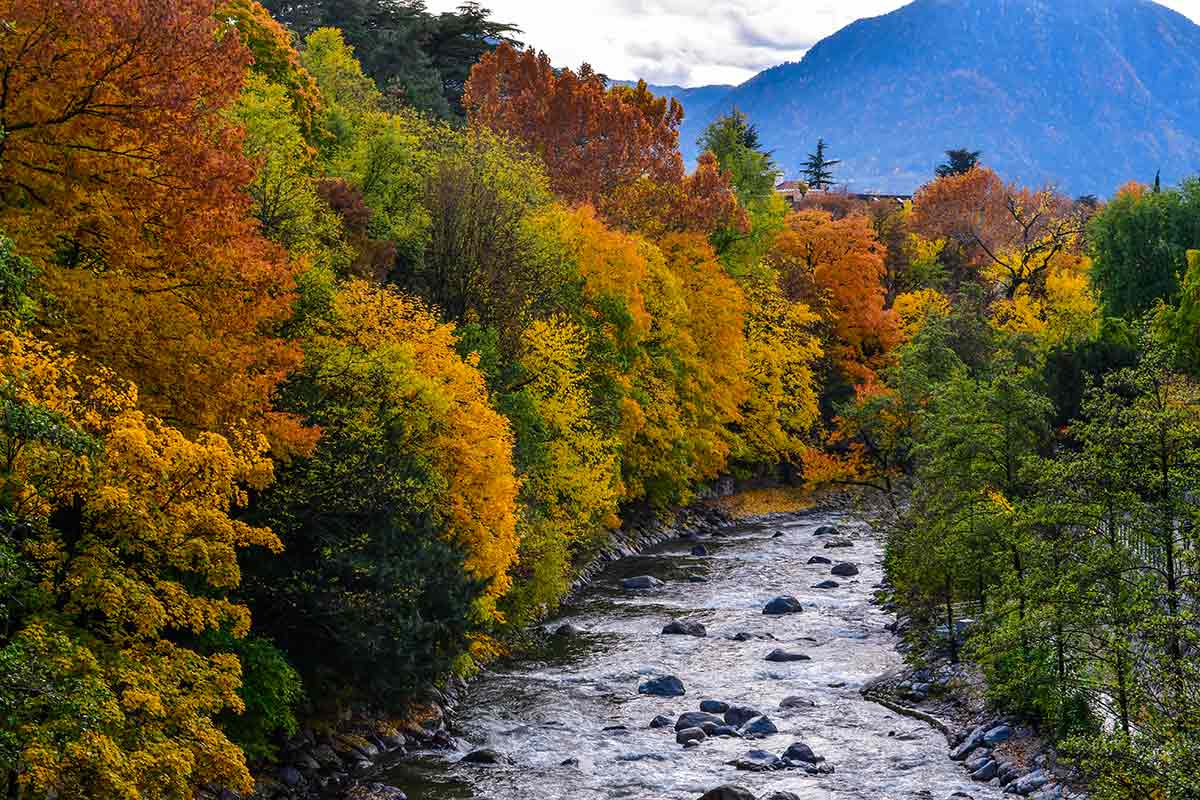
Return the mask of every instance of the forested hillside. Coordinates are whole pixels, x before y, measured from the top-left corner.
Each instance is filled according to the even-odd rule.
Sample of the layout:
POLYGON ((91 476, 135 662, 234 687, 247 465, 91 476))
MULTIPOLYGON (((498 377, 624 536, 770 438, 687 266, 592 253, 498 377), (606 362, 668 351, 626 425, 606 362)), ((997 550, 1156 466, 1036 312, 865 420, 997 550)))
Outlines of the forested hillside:
POLYGON ((591 70, 555 70, 545 56, 498 41, 507 28, 473 12, 415 20, 422 78, 393 67, 361 16, 330 16, 337 3, 272 6, 291 31, 252 0, 4 0, 0 238, 0 787, 14 798, 189 798, 205 784, 250 791, 249 761, 270 759, 303 719, 331 725, 349 708, 402 709, 447 674, 468 675, 503 652, 515 633, 557 607, 571 581, 632 511, 668 513, 721 475, 772 476, 875 487, 900 510, 887 566, 904 606, 932 621, 970 600, 987 612, 971 651, 987 668, 995 698, 1070 739, 1104 796, 1192 797, 1197 772, 1196 477, 1196 326, 1200 324, 1200 183, 1160 192, 1128 185, 1103 207, 1009 184, 983 167, 930 182, 911 205, 863 204, 834 194, 790 210, 773 191, 778 171, 742 115, 723 116, 704 132, 704 154, 690 174, 678 149, 682 107, 640 85, 611 87, 591 70))

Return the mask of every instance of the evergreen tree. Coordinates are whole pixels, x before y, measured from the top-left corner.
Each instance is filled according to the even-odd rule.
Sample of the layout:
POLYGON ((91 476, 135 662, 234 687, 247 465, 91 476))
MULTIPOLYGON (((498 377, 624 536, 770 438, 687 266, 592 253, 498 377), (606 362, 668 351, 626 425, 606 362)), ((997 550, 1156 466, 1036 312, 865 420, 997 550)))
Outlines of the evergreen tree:
POLYGON ((825 153, 826 144, 823 139, 819 139, 817 145, 816 152, 809 155, 802 170, 810 187, 816 190, 828 190, 833 184, 833 175, 832 168, 842 162, 838 160, 830 160, 826 158, 825 153))
POLYGON ((978 165, 981 151, 972 151, 965 149, 954 149, 945 151, 948 160, 936 168, 935 173, 940 178, 967 173, 978 165))

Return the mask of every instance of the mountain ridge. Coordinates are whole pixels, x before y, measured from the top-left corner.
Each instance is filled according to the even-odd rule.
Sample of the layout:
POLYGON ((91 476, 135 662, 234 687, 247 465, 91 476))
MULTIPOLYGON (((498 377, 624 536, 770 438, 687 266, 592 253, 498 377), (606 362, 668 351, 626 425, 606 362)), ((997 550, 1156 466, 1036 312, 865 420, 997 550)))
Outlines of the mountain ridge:
POLYGON ((814 45, 801 60, 771 67, 736 87, 651 87, 681 100, 687 113, 681 132, 681 147, 690 161, 697 156, 695 141, 710 121, 734 106, 747 113, 788 177, 794 177, 819 137, 829 142, 831 156, 842 160, 837 177, 855 191, 910 192, 929 179, 944 150, 957 147, 983 150, 983 161, 1011 180, 1032 184, 1053 183, 1072 193, 1106 195, 1128 180, 1150 181, 1160 169, 1165 181, 1176 182, 1200 168, 1200 27, 1179 13, 1148 0, 917 0, 888 14, 858 20, 814 45))

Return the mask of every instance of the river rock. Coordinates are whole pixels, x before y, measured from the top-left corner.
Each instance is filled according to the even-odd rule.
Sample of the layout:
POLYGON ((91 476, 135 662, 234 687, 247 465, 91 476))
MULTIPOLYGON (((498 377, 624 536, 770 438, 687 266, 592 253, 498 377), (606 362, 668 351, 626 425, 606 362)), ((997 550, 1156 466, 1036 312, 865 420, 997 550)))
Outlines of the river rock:
POLYGON ((702 623, 676 620, 668 624, 662 629, 662 633, 666 635, 682 635, 698 637, 706 637, 706 627, 702 623))
POLYGON ((1050 782, 1050 778, 1046 773, 1039 769, 1013 781, 1005 788, 1004 793, 1026 796, 1040 789, 1050 782))
POLYGON ((341 760, 337 754, 329 744, 323 743, 312 750, 312 756, 318 762, 321 767, 326 768, 335 769, 341 766, 341 760))
POLYGON ((676 721, 674 725, 675 730, 679 731, 691 728, 697 728, 702 727, 706 722, 718 726, 726 723, 722 717, 701 711, 692 711, 681 714, 676 721))
POLYGON ((778 733, 778 729, 768 717, 764 716, 759 716, 750 720, 739 728, 741 733, 745 737, 769 736, 778 733))
POLYGON ((761 750, 751 750, 744 755, 729 763, 739 770, 757 772, 762 772, 777 769, 783 766, 781 759, 769 751, 761 750))
POLYGON ((707 556, 708 554, 707 548, 703 545, 697 545, 690 549, 691 555, 699 557, 707 556))
POLYGON ((766 661, 780 663, 804 661, 810 661, 811 657, 804 654, 788 652, 782 649, 775 649, 768 654, 765 658, 766 661))
POLYGON ((763 797, 762 800, 802 800, 799 796, 794 793, 786 791, 776 791, 763 797))
POLYGON ((1013 729, 1008 725, 1000 725, 993 728, 985 733, 982 740, 984 744, 991 746, 999 744, 1008 740, 1013 734, 1013 729))
POLYGON ((806 743, 800 742, 795 742, 787 748, 783 754, 783 758, 790 761, 814 764, 826 759, 815 755, 811 748, 806 743))
POLYGON ((818 537, 831 535, 836 536, 840 534, 839 528, 831 525, 824 525, 819 527, 815 530, 813 535, 818 537))
POLYGON ((686 744, 693 741, 699 742, 708 736, 701 727, 693 727, 677 731, 676 740, 678 744, 686 744))
POLYGON ((673 724, 671 719, 663 715, 658 715, 653 718, 649 724, 649 728, 658 728, 669 727, 673 724))
POLYGON ((711 736, 717 737, 736 738, 740 738, 741 734, 734 727, 727 725, 722 725, 716 727, 711 736))
POLYGON ((293 767, 289 766, 284 766, 279 769, 278 774, 280 780, 287 786, 294 789, 304 782, 304 778, 300 771, 293 767))
POLYGON ((682 696, 686 694, 684 685, 678 677, 672 675, 668 675, 646 681, 639 685, 637 693, 663 697, 671 697, 682 696))
POLYGON ((951 751, 950 758, 954 760, 961 761, 965 760, 971 753, 981 745, 983 736, 991 728, 982 726, 972 731, 960 744, 951 751))
POLYGON ((853 542, 847 539, 837 539, 826 542, 824 546, 826 549, 845 548, 853 547, 853 542))
POLYGON ((808 560, 807 564, 811 565, 815 565, 819 564, 824 565, 832 564, 831 559, 818 555, 814 555, 808 560))
POLYGON ((802 708, 816 708, 815 702, 809 699, 798 696, 787 696, 779 704, 779 709, 802 708))
POLYGON ((570 623, 566 623, 558 627, 554 632, 554 636, 562 638, 573 638, 578 636, 583 633, 583 630, 570 623))
POLYGON ((698 800, 755 800, 754 794, 749 790, 743 787, 735 785, 723 785, 710 790, 700 797, 698 800))
POLYGON ((785 533, 782 531, 777 531, 773 533, 772 538, 781 538, 785 536, 785 533))
POLYGON ((468 753, 461 759, 461 763, 478 764, 485 764, 489 765, 502 763, 506 761, 505 757, 494 750, 489 748, 481 748, 468 753))
POLYGON ((664 585, 662 581, 651 576, 643 575, 622 579, 621 584, 622 588, 629 590, 639 590, 657 588, 664 585))
POLYGON ((791 596, 779 596, 768 602, 764 607, 762 613, 765 615, 779 615, 802 612, 803 608, 797 599, 791 596))
POLYGON ((762 716, 762 712, 751 707, 743 706, 732 706, 724 713, 724 722, 727 724, 736 728, 741 728, 745 723, 754 718, 762 716))
POLYGON ((691 583, 708 583, 708 578, 702 575, 690 574, 687 577, 687 581, 691 583))
POLYGON ((996 761, 991 759, 987 759, 973 771, 970 774, 971 779, 978 782, 985 782, 990 780, 997 775, 998 765, 996 761))
POLYGON ((833 589, 841 587, 838 582, 830 580, 825 580, 813 586, 814 589, 833 589))
POLYGON ((723 714, 729 709, 729 705, 724 702, 716 700, 705 700, 700 703, 699 707, 701 711, 711 714, 723 714))
POLYGON ((847 562, 841 562, 832 567, 831 574, 842 577, 847 577, 854 576, 859 574, 859 569, 855 564, 847 562))

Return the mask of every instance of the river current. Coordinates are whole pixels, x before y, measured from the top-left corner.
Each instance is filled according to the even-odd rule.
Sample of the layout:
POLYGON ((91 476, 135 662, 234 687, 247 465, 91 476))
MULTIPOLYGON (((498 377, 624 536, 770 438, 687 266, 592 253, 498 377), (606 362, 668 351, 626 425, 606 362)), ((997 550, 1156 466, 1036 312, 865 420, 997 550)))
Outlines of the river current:
POLYGON ((760 795, 789 790, 805 800, 944 800, 959 790, 978 800, 996 800, 1000 790, 973 783, 948 756, 944 736, 920 722, 894 713, 861 697, 863 683, 901 663, 893 635, 884 629, 891 617, 870 602, 881 577, 881 546, 866 529, 835 513, 782 515, 700 537, 708 555, 692 556, 693 541, 676 541, 609 565, 548 627, 570 623, 584 632, 571 637, 553 637, 547 647, 478 677, 458 712, 457 729, 464 751, 426 755, 396 766, 383 778, 418 800, 609 800, 694 800, 718 784, 737 783, 760 795), (780 732, 762 739, 710 738, 690 750, 677 745, 673 727, 649 729, 651 718, 697 710, 705 698, 754 707, 769 716, 780 732), (756 773, 736 770, 729 762, 757 748, 780 754, 794 741, 803 741, 837 770, 829 775, 810 775, 798 770, 756 773), (668 699, 637 694, 638 685, 649 678, 670 674, 682 678, 687 696, 668 699), (456 763, 469 748, 490 747, 513 763, 483 766, 456 763), (764 616, 763 605, 777 595, 793 595, 802 603, 803 613, 764 616), (661 634, 663 626, 675 619, 700 622, 708 628, 705 638, 661 634), (830 576, 830 565, 807 564, 813 554, 856 564, 861 574, 848 578, 830 576), (620 589, 622 577, 650 574, 666 582, 659 588, 637 591, 620 589), (854 546, 826 550, 827 537, 813 536, 821 525, 836 525, 854 546), (813 660, 778 664, 763 660, 776 647, 809 655, 813 660), (791 695, 811 700, 816 707, 780 709, 780 701, 791 695), (775 637, 735 641, 738 632, 775 637), (829 578, 841 584, 836 588, 813 588, 829 578), (689 582, 687 575, 704 575, 706 582, 689 582))

